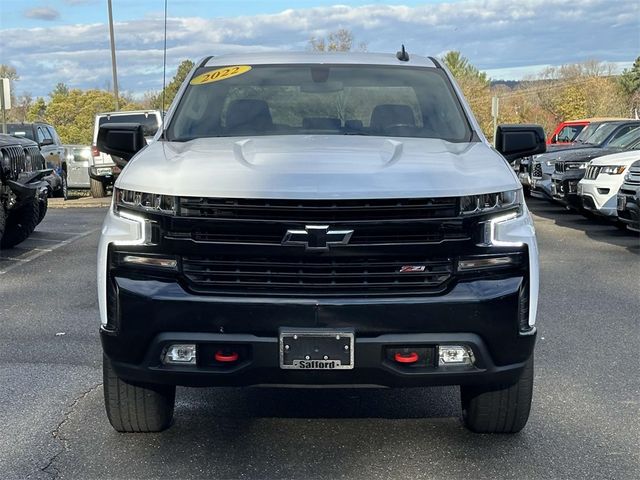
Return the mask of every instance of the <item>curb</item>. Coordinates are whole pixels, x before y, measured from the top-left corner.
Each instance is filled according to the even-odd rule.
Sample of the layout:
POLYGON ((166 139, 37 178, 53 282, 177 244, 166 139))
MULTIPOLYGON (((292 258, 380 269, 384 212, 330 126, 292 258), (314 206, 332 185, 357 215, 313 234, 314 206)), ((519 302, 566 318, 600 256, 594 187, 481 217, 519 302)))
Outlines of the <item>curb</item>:
POLYGON ((84 198, 64 201, 62 198, 50 198, 48 201, 48 208, 56 209, 79 208, 100 208, 109 207, 111 204, 111 197, 106 197, 102 199, 84 198))

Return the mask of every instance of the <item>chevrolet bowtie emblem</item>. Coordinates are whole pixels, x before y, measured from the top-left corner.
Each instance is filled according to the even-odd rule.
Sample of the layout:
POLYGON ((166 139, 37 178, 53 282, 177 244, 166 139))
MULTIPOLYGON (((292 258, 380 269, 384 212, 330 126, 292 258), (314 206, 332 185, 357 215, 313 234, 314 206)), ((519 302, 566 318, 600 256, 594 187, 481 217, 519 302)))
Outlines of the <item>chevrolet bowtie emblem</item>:
POLYGON ((288 230, 285 235, 282 241, 282 245, 295 245, 304 246, 306 250, 314 250, 318 251, 327 250, 332 245, 347 245, 353 233, 353 230, 330 230, 330 227, 325 225, 307 225, 304 230, 288 230))

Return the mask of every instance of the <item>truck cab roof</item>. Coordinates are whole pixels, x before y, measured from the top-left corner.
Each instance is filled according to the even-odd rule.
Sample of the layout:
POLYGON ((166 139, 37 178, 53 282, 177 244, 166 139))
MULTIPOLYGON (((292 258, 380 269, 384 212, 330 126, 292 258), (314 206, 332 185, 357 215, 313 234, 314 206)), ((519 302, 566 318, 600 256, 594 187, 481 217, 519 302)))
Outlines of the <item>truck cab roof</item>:
POLYGON ((402 66, 423 67, 429 67, 434 68, 439 67, 432 58, 411 54, 408 61, 399 60, 395 54, 387 53, 352 52, 267 52, 265 53, 228 54, 218 56, 206 57, 197 64, 201 67, 223 66, 233 64, 265 65, 272 64, 276 65, 291 64, 349 64, 402 66))

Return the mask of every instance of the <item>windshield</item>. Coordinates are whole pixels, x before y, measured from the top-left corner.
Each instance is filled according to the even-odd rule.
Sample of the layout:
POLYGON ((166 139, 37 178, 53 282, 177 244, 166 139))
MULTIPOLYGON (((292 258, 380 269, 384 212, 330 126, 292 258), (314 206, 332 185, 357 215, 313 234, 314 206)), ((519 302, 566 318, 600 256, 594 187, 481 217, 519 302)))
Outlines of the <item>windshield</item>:
POLYGON ((68 149, 69 156, 73 157, 69 159, 77 162, 81 162, 89 160, 92 156, 90 147, 72 147, 68 149))
POLYGON ((455 142, 470 141, 471 131, 461 106, 442 71, 432 68, 338 65, 264 65, 256 66, 205 67, 198 70, 181 99, 167 132, 170 140, 185 141, 201 137, 249 136, 307 134, 338 135, 382 135, 387 136, 437 138, 455 142))
POLYGON ((144 133, 144 136, 154 136, 159 127, 157 116, 152 112, 147 113, 126 114, 108 115, 99 117, 99 127, 106 123, 135 123, 142 124, 144 133))
POLYGON ((568 125, 563 127, 560 131, 556 136, 558 142, 567 143, 575 140, 579 133, 584 129, 584 125, 568 125))
POLYGON ((33 133, 33 129, 30 125, 28 126, 20 124, 7 124, 7 133, 14 136, 18 137, 27 138, 35 141, 33 133))
POLYGON ((603 125, 602 123, 591 123, 585 127, 578 135, 574 141, 577 143, 584 143, 599 127, 603 125))
POLYGON ((584 143, 591 145, 598 145, 608 138, 611 133, 618 127, 618 124, 612 123, 600 125, 592 135, 585 139, 584 143))
POLYGON ((634 142, 640 138, 640 127, 636 127, 625 134, 616 139, 611 141, 608 146, 611 147, 626 148, 630 146, 634 142))

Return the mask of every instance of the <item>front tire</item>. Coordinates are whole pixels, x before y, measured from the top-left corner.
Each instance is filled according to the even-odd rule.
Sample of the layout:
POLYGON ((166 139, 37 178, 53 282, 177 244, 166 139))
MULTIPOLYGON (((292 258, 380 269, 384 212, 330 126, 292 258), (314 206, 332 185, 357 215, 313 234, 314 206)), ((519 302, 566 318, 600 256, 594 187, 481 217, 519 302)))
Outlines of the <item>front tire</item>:
POLYGON ((0 245, 2 240, 4 233, 6 225, 6 211, 3 203, 0 200, 0 245))
POLYGON ((169 427, 172 421, 175 403, 175 386, 143 384, 135 385, 125 381, 117 376, 107 357, 103 355, 103 373, 105 405, 108 418, 114 429, 119 432, 134 432, 141 433, 162 431, 169 427))
POLYGON ((27 203, 16 209, 9 212, 4 233, 0 241, 0 248, 11 248, 27 239, 35 229, 39 222, 40 212, 40 204, 38 196, 34 195, 27 203))
POLYGON ((39 198, 39 209, 38 224, 40 224, 44 218, 48 210, 48 196, 44 195, 39 198))
POLYGON ((91 178, 90 181, 90 188, 91 194, 93 198, 102 198, 106 196, 106 189, 104 183, 98 180, 91 178))
POLYGON ((67 172, 65 171, 64 170, 60 176, 61 180, 60 188, 56 191, 54 192, 54 196, 57 197, 62 198, 66 201, 68 198, 68 189, 67 172))
POLYGON ((516 433, 523 429, 527 422, 529 415, 532 401, 534 362, 532 356, 526 364, 518 381, 513 385, 490 389, 481 387, 461 386, 461 395, 464 425, 473 432, 480 433, 516 433))

